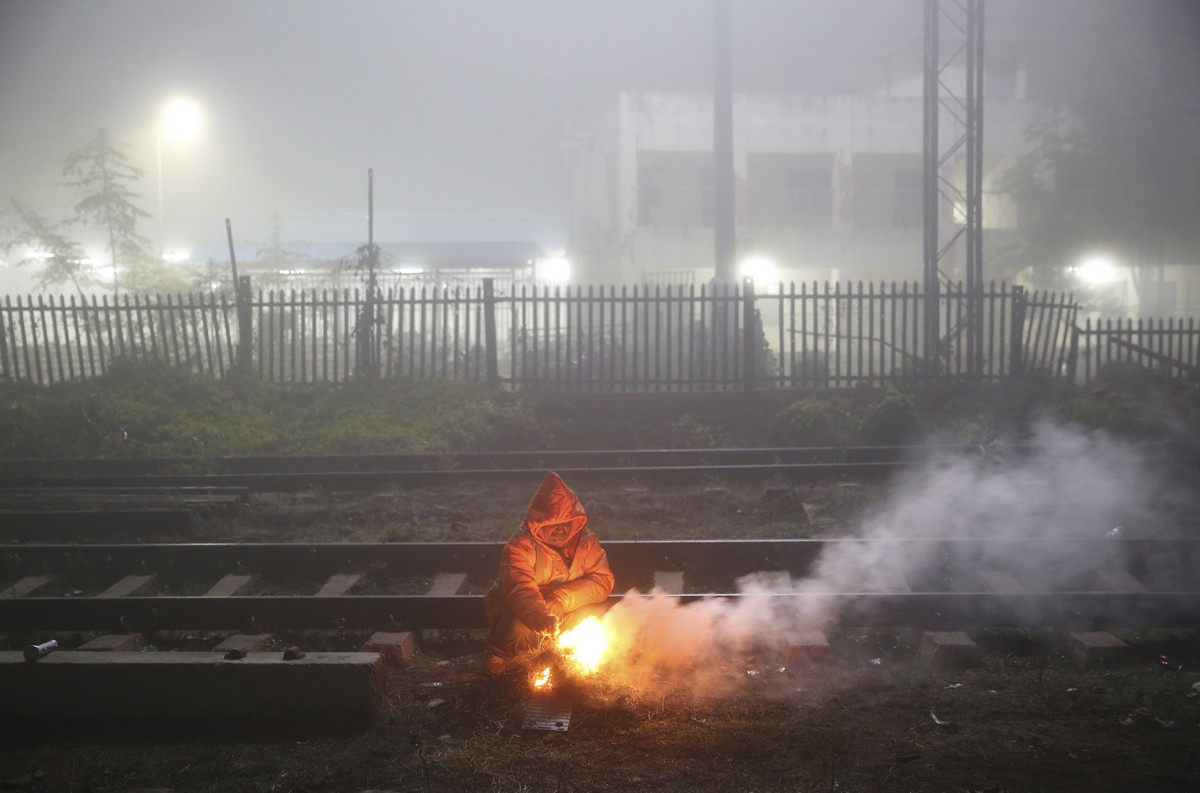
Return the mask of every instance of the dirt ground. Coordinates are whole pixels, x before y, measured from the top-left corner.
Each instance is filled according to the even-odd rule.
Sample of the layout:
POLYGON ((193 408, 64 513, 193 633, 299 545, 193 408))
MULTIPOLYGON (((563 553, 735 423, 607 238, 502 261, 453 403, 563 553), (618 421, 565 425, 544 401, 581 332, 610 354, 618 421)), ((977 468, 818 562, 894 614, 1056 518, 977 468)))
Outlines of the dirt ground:
MULTIPOLYGON (((970 631, 988 652, 981 668, 935 670, 918 657, 912 631, 847 629, 830 633, 836 662, 787 665, 775 647, 731 650, 716 663, 681 675, 647 677, 638 686, 605 676, 564 682, 572 716, 565 733, 523 730, 532 666, 493 682, 477 678, 483 636, 475 631, 425 631, 415 657, 391 669, 385 708, 376 722, 361 728, 277 725, 266 731, 231 724, 198 732, 187 725, 142 724, 31 734, 9 724, 0 756, 0 790, 111 791, 166 788, 181 791, 668 791, 1194 791, 1200 789, 1200 644, 1192 631, 1125 632, 1132 649, 1122 661, 1080 670, 1071 662, 1062 636, 1050 631, 970 631)), ((236 517, 208 517, 187 537, 126 537, 131 541, 310 541, 503 540, 515 527, 536 482, 527 487, 474 486, 442 491, 257 495, 236 517)), ((660 488, 640 485, 576 486, 602 539, 839 536, 881 499, 887 484, 828 481, 660 488)))

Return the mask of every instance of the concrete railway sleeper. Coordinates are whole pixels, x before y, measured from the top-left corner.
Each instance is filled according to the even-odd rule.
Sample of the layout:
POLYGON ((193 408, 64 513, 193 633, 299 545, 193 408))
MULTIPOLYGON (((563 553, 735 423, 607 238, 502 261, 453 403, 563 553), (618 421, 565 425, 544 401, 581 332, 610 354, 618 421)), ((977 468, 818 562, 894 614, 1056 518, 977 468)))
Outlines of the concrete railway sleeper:
MULTIPOLYGON (((779 614, 825 614, 834 625, 869 627, 1065 626, 1086 631, 1101 626, 1200 626, 1200 540, 1133 540, 1105 539, 1049 542, 966 540, 786 540, 610 541, 605 546, 618 579, 616 591, 660 589, 687 602, 714 597, 733 601, 766 597, 779 614), (904 560, 904 572, 887 575, 879 560, 904 560), (838 578, 829 577, 829 559, 840 560, 838 578)), ((479 596, 493 578, 501 546, 497 543, 371 543, 265 544, 11 545, 0 548, 0 624, 7 633, 47 630, 235 630, 255 633, 284 629, 350 629, 398 630, 483 627, 484 619, 479 596)))

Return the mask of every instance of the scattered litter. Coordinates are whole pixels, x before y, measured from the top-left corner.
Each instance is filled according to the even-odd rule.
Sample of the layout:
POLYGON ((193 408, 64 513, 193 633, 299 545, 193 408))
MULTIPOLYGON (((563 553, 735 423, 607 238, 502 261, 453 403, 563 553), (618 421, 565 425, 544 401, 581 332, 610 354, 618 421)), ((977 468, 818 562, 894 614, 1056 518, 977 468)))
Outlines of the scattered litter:
POLYGON ((1072 687, 1067 689, 1066 690, 1067 693, 1073 693, 1078 691, 1078 688, 1074 687, 1072 687))
POLYGON ((430 700, 427 704, 427 708, 435 708, 443 704, 444 704, 445 700, 440 698, 435 698, 430 700))
POLYGON ((962 683, 953 683, 946 686, 946 689, 958 689, 962 687, 962 683))
POLYGON ((754 677, 758 675, 760 673, 756 670, 746 670, 746 675, 750 677, 754 677))
POLYGON ((437 662, 437 666, 446 666, 450 665, 451 661, 447 660, 441 660, 437 662))
POLYGON ((1159 655, 1159 665, 1166 669, 1172 669, 1175 671, 1182 671, 1183 667, 1182 664, 1176 665, 1165 655, 1159 655))
POLYGON ((946 721, 939 718, 934 711, 930 710, 929 714, 936 725, 952 733, 956 733, 959 728, 955 722, 951 721, 946 721))
POLYGON ((1116 539, 1121 537, 1123 532, 1121 526, 1116 526, 1106 534, 1107 537, 1116 539))
POLYGON ((870 660, 870 663, 877 666, 882 665, 882 659, 881 657, 877 657, 870 660))
POLYGON ((1200 698, 1200 682, 1197 682, 1192 685, 1190 692, 1187 695, 1188 698, 1200 698))

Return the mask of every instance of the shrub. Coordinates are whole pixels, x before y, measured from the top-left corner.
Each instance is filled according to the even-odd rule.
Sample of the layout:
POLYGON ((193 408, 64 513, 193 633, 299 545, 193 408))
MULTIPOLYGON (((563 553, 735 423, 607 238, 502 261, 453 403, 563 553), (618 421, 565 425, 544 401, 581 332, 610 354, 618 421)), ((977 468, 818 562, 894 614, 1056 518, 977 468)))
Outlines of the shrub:
POLYGON ((792 403, 775 415, 771 434, 772 442, 779 446, 836 446, 845 444, 849 438, 852 421, 846 410, 833 400, 806 398, 792 403))
POLYGON ((917 441, 923 433, 922 422, 915 402, 911 396, 895 390, 889 390, 881 401, 867 411, 859 426, 860 441, 864 444, 882 446, 903 445, 917 441))

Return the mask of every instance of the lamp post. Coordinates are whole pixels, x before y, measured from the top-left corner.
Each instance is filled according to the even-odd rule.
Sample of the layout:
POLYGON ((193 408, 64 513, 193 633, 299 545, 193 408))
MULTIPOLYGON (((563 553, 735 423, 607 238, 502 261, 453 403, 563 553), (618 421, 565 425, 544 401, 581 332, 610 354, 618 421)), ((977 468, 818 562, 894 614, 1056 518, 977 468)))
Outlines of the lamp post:
POLYGON ((201 125, 202 115, 199 105, 194 101, 188 98, 179 97, 171 100, 163 107, 159 121, 156 127, 156 163, 159 247, 160 257, 165 257, 165 231, 163 175, 163 146, 164 136, 172 141, 185 142, 194 139, 201 125))

